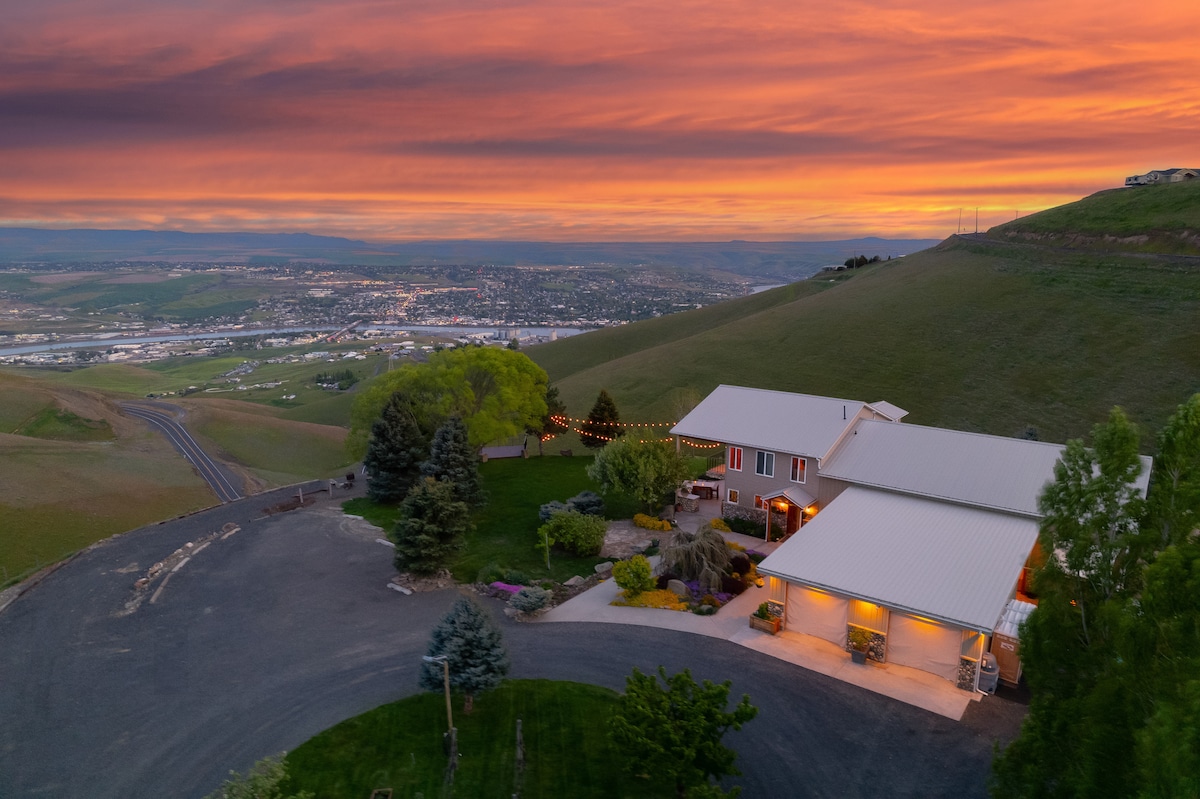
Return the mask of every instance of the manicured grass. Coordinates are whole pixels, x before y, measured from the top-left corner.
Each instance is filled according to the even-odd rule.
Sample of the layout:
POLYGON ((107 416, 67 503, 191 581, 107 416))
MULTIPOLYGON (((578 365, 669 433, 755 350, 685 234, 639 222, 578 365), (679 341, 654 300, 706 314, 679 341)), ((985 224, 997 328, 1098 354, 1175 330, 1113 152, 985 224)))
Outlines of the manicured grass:
MULTIPOLYGON (((593 458, 548 456, 525 459, 492 460, 479 466, 488 503, 475 514, 475 531, 468 536, 465 546, 451 564, 451 570, 459 581, 474 582, 481 569, 490 564, 522 572, 534 580, 546 578, 561 581, 575 575, 589 576, 601 558, 574 556, 557 549, 552 549, 550 568, 547 572, 541 551, 536 548, 540 506, 552 500, 564 501, 584 490, 596 490, 597 486, 586 476, 586 469, 593 458)), ((361 516, 390 532, 397 519, 396 509, 362 499, 345 502, 345 512, 361 516)), ((637 502, 629 496, 604 495, 606 519, 630 518, 637 509, 637 502)))
MULTIPOLYGON (((517 792, 515 750, 517 718, 522 721, 526 765, 520 795, 525 799, 588 799, 592 797, 659 797, 671 794, 670 786, 625 775, 618 755, 608 742, 604 724, 618 697, 609 689, 576 683, 541 680, 508 681, 495 690, 477 697, 472 715, 463 714, 461 697, 455 697, 454 721, 458 732, 460 763, 453 788, 457 797, 508 799, 517 792)), ((392 788, 394 797, 440 796, 446 758, 441 740, 447 724, 442 693, 424 693, 379 708, 342 723, 309 740, 287 756, 291 790, 309 789, 322 799, 367 799, 376 788, 392 788)))

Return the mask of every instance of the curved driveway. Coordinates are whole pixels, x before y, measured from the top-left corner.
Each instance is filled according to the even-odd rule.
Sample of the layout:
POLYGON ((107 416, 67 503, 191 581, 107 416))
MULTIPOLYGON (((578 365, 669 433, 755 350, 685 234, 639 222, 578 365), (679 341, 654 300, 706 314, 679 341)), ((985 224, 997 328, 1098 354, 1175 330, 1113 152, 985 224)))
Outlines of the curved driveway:
MULTIPOLYGON (((327 498, 306 509, 263 518, 261 510, 285 498, 277 491, 116 537, 78 556, 0 613, 0 796, 201 797, 217 787, 231 768, 243 771, 261 757, 292 748, 331 724, 417 691, 417 672, 430 630, 457 594, 453 590, 405 597, 384 587, 392 573, 391 550, 375 542, 377 530, 343 516, 327 498), (135 611, 127 612, 136 580, 187 542, 212 538, 179 568, 153 602, 146 591, 135 611)), ((1019 715, 1002 703, 974 703, 964 723, 954 722, 716 639, 648 628, 605 624, 516 624, 500 617, 513 665, 512 678, 571 679, 621 689, 631 668, 691 668, 697 678, 734 681, 734 696, 747 692, 761 711, 757 719, 726 740, 739 751, 745 797, 856 796, 984 796, 993 737, 1010 734, 1019 715)))
POLYGON ((225 470, 212 459, 177 420, 173 413, 165 412, 159 408, 168 408, 174 411, 180 410, 175 406, 159 403, 154 408, 125 402, 121 407, 129 415, 147 422, 162 433, 181 454, 190 462, 200 475, 210 486, 221 502, 230 502, 241 498, 241 494, 235 486, 234 481, 225 470))

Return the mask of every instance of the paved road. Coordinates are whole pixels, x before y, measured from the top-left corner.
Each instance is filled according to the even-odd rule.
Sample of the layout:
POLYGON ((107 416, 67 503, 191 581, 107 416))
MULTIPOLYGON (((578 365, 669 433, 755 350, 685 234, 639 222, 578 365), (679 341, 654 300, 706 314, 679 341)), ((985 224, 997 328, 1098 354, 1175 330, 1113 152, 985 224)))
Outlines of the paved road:
MULTIPOLYGON (((383 587, 392 573, 391 550, 375 542, 375 529, 342 516, 327 498, 305 509, 262 518, 261 510, 282 500, 279 493, 234 502, 194 516, 122 535, 78 556, 0 614, 0 797, 53 796, 121 797, 201 797, 216 787, 230 769, 244 770, 263 756, 290 749, 331 724, 417 691, 417 672, 430 630, 458 594, 453 590, 405 597, 383 587), (220 532, 180 568, 152 604, 146 597, 133 613, 126 613, 136 580, 178 548, 220 532), (225 538, 226 523, 241 529, 225 538)), ((996 701, 974 705, 965 723, 957 723, 817 675, 727 642, 665 630, 598 624, 516 624, 500 617, 513 665, 512 677, 570 679, 621 689, 631 668, 691 668, 698 678, 733 679, 735 696, 747 692, 761 709, 758 719, 726 740, 740 752, 745 797, 867 796, 984 796, 993 737, 1013 731, 1021 710, 996 701)))
POLYGON ((241 498, 243 494, 235 487, 237 480, 227 470, 212 459, 177 420, 175 414, 179 409, 175 406, 158 403, 153 407, 141 404, 123 403, 121 407, 128 414, 145 421, 168 438, 172 444, 194 467, 200 475, 210 486, 221 502, 230 502, 241 498))

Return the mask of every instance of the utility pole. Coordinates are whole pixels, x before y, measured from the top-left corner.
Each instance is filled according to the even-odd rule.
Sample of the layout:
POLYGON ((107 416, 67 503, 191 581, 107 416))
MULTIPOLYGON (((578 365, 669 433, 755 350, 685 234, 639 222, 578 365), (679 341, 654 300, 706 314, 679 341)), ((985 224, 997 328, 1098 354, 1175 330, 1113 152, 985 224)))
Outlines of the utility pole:
POLYGON ((956 231, 956 235, 961 233, 961 226, 962 208, 960 207, 959 211, 958 226, 956 231))

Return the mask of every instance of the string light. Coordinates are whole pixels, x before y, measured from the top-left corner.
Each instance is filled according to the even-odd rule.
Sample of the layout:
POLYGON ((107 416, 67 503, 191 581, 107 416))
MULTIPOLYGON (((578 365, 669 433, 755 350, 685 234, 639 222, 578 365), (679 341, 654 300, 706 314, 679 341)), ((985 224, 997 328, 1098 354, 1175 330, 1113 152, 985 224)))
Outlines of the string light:
MULTIPOLYGON (((611 422, 606 421, 604 422, 595 422, 596 424, 611 427, 631 428, 650 427, 667 427, 674 426, 677 422, 641 423, 628 423, 615 421, 611 422)), ((589 420, 570 417, 562 415, 551 415, 550 420, 564 427, 569 427, 569 422, 584 424, 589 422, 589 420)))

